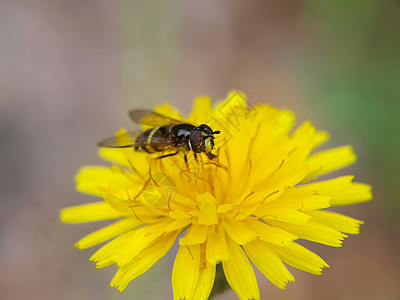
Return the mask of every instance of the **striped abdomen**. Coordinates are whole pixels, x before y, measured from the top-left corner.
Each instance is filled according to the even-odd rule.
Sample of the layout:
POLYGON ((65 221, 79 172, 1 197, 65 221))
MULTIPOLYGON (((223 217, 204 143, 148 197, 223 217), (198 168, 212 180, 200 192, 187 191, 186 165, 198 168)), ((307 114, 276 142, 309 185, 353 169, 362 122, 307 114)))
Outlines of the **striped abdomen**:
POLYGON ((135 146, 135 150, 140 151, 144 151, 149 153, 153 153, 157 152, 164 151, 172 146, 173 146, 170 135, 169 130, 170 125, 161 126, 157 127, 147 130, 142 133, 136 138, 134 146, 135 146))

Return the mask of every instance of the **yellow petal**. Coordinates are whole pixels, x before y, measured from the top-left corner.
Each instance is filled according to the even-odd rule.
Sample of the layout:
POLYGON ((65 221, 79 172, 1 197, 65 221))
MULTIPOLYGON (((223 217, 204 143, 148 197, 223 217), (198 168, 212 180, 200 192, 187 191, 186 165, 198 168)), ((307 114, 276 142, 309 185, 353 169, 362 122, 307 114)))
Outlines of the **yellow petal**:
POLYGON ((276 245, 282 246, 286 246, 290 244, 293 240, 297 239, 297 236, 279 228, 270 226, 259 220, 254 220, 248 219, 243 221, 247 226, 259 235, 259 239, 276 245))
POLYGON ((120 168, 116 167, 112 168, 106 167, 102 167, 88 166, 80 169, 78 173, 75 177, 76 185, 76 189, 81 192, 93 195, 99 196, 106 190, 112 193, 121 193, 126 196, 126 189, 131 189, 136 187, 137 191, 141 189, 141 179, 136 176, 132 173, 123 172, 120 168))
POLYGON ((297 210, 306 211, 326 208, 330 206, 330 202, 331 196, 326 196, 320 195, 310 189, 302 189, 303 186, 295 186, 285 191, 279 198, 272 202, 266 203, 267 207, 274 208, 284 207, 297 210))
POLYGON ((357 183, 353 183, 348 189, 344 190, 333 195, 331 201, 331 205, 336 205, 334 206, 342 205, 346 205, 359 203, 371 200, 373 196, 371 190, 371 186, 370 186, 366 184, 357 183))
POLYGON ((192 224, 187 232, 184 237, 180 238, 179 243, 180 246, 184 246, 191 245, 200 244, 204 243, 207 238, 208 232, 208 226, 196 224, 192 224))
POLYGON ((193 245, 189 246, 180 247, 176 256, 173 268, 172 275, 172 283, 174 299, 180 300, 181 299, 192 299, 197 285, 199 276, 200 260, 200 245, 193 245))
POLYGON ((101 158, 112 163, 120 166, 121 167, 127 167, 132 170, 134 174, 141 178, 145 177, 148 173, 149 169, 149 160, 148 153, 145 153, 135 150, 134 147, 122 148, 107 148, 103 147, 98 149, 98 153, 101 158))
POLYGON ((232 209, 232 205, 229 203, 224 203, 226 204, 222 204, 217 207, 217 213, 226 213, 232 209))
POLYGON ((180 219, 171 221, 170 219, 165 219, 165 220, 151 225, 147 225, 134 230, 135 234, 134 234, 129 242, 125 244, 113 258, 119 266, 121 266, 127 263, 131 260, 156 239, 164 233, 178 230, 182 230, 188 223, 189 225, 190 220, 182 220, 180 219))
POLYGON ((126 232, 142 224, 142 222, 133 218, 125 218, 114 223, 92 233, 83 238, 76 243, 75 247, 82 249, 88 248, 108 240, 116 236, 126 232))
POLYGON ((242 128, 250 117, 246 97, 242 93, 235 91, 231 91, 227 96, 225 100, 216 104, 214 113, 213 117, 210 121, 210 126, 212 126, 213 130, 219 130, 222 132, 215 141, 218 147, 221 143, 224 144, 241 132, 242 128))
POLYGON ((208 192, 203 194, 198 195, 197 199, 200 205, 199 212, 198 220, 199 224, 206 225, 212 225, 217 224, 216 206, 216 202, 215 198, 208 192))
POLYGON ((291 130, 294 124, 296 118, 293 112, 284 109, 280 111, 279 110, 279 114, 277 127, 276 129, 284 134, 288 134, 291 130))
POLYGON ((133 236, 132 234, 131 240, 121 247, 118 252, 113 256, 113 260, 117 263, 118 266, 122 266, 128 263, 138 255, 141 251, 147 247, 154 241, 161 236, 162 233, 152 234, 151 226, 145 226, 134 230, 133 236))
POLYGON ((324 131, 320 131, 315 134, 313 139, 314 143, 313 149, 315 149, 324 144, 329 138, 330 137, 328 132, 324 131))
POLYGON ((236 243, 240 245, 243 245, 252 241, 258 237, 258 234, 246 226, 244 222, 226 218, 224 221, 224 226, 226 231, 229 235, 235 242, 236 243))
MULTIPOLYGON (((155 105, 154 111, 165 116, 178 120, 182 120, 183 122, 184 118, 183 117, 178 110, 177 110, 168 103, 164 103, 164 104, 156 106, 155 105)), ((161 123, 160 125, 162 125, 161 123)))
POLYGON ((323 244, 335 247, 341 247, 343 239, 348 236, 328 226, 322 224, 311 219, 306 225, 292 224, 278 221, 268 220, 267 223, 273 226, 281 228, 296 235, 300 238, 323 244))
POLYGON ((314 182, 294 187, 300 193, 306 191, 311 192, 315 195, 323 195, 332 196, 350 187, 352 183, 351 182, 355 176, 342 176, 335 178, 331 179, 322 181, 314 182))
POLYGON ((349 234, 359 234, 360 225, 364 223, 364 222, 344 215, 328 211, 313 211, 308 213, 313 217, 313 221, 314 220, 331 227, 341 232, 349 234))
POLYGON ((102 196, 104 200, 104 202, 108 204, 110 207, 119 212, 123 215, 132 215, 132 208, 128 202, 129 201, 126 201, 116 197, 116 196, 109 194, 103 194, 102 196))
POLYGON ((120 292, 125 289, 129 282, 145 272, 153 265, 162 257, 167 253, 172 246, 178 234, 178 231, 174 231, 166 234, 161 237, 154 243, 145 249, 136 257, 130 263, 120 267, 112 280, 110 284, 111 287, 117 287, 120 292))
POLYGON ((192 218, 192 215, 187 212, 180 210, 174 210, 169 212, 169 216, 174 219, 188 219, 192 218))
POLYGON ((315 127, 308 120, 299 126, 292 135, 287 149, 288 153, 288 158, 286 163, 286 167, 292 167, 298 166, 303 163, 310 153, 314 146, 314 138, 316 131, 315 127))
POLYGON ((60 221, 68 223, 81 223, 112 219, 126 217, 127 215, 122 214, 112 208, 107 204, 103 202, 97 202, 75 206, 63 208, 60 213, 60 221))
POLYGON ((206 96, 201 96, 203 97, 196 97, 193 104, 193 108, 187 120, 187 121, 196 125, 204 124, 208 124, 208 122, 212 116, 213 114, 212 102, 210 98, 206 96))
POLYGON ((287 135, 293 125, 295 117, 290 111, 280 111, 274 107, 262 105, 255 105, 252 110, 255 115, 253 123, 259 125, 254 127, 259 130, 252 140, 252 160, 263 162, 263 167, 261 171, 268 173, 266 169, 270 166, 271 163, 277 160, 276 156, 281 156, 284 151, 283 150, 289 139, 287 135), (264 155, 268 150, 268 156, 264 155))
POLYGON ((354 176, 343 176, 332 179, 318 182, 315 182, 295 187, 299 193, 303 192, 308 191, 315 195, 324 195, 331 196, 330 201, 331 205, 345 205, 368 201, 372 198, 371 186, 365 184, 357 183, 352 183, 354 176))
POLYGON ((199 276, 197 284, 193 298, 195 300, 205 300, 209 299, 209 296, 211 292, 214 282, 216 270, 216 265, 210 264, 202 257, 202 259, 200 265, 200 269, 199 276))
POLYGON ((91 257, 90 260, 96 262, 96 268, 102 268, 108 266, 115 263, 115 260, 113 259, 114 255, 118 253, 126 244, 130 242, 132 238, 135 234, 135 230, 132 230, 118 236, 95 252, 91 257))
POLYGON ((286 287, 287 282, 292 281, 293 283, 294 278, 284 265, 279 257, 269 246, 269 244, 258 239, 243 246, 246 253, 250 259, 259 270, 273 283, 280 288, 283 289, 286 287))
MULTIPOLYGON (((283 160, 283 167, 276 172, 270 175, 272 176, 266 178, 267 180, 261 182, 255 185, 254 189, 260 193, 264 193, 264 195, 268 195, 277 191, 282 193, 283 191, 292 187, 301 182, 305 178, 308 173, 308 166, 302 166, 298 168, 285 168, 285 163, 283 160)), ((273 198, 268 199, 273 201, 273 198)))
POLYGON ((227 260, 229 258, 229 254, 226 243, 226 237, 225 232, 217 230, 216 232, 209 232, 208 235, 206 249, 206 256, 207 260, 210 264, 214 265, 221 261, 227 260))
POLYGON ((309 157, 307 161, 309 164, 309 172, 306 177, 313 177, 328 173, 347 166, 355 162, 356 160, 356 156, 353 151, 351 146, 344 146, 324 151, 314 154, 309 157))
POLYGON ((231 287, 235 292, 238 295, 239 299, 260 299, 260 296, 256 279, 253 269, 246 255, 240 246, 231 239, 227 237, 227 242, 229 254, 229 259, 222 262, 225 275, 228 282, 231 287))
POLYGON ((291 243, 289 246, 283 247, 272 245, 270 247, 275 250, 275 251, 283 261, 293 267, 316 275, 320 275, 322 270, 324 267, 329 268, 329 266, 324 260, 314 253, 296 243, 291 243))
POLYGON ((301 212, 297 210, 286 208, 273 208, 275 207, 270 208, 268 204, 266 204, 261 206, 256 210, 255 215, 264 220, 268 219, 286 222, 290 223, 303 225, 308 223, 311 217, 305 213, 301 212))

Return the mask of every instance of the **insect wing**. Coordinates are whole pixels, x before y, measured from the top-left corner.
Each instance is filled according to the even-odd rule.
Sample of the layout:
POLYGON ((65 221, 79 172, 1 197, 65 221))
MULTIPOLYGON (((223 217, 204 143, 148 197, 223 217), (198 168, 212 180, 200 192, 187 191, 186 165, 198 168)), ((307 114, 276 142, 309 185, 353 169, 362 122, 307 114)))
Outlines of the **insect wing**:
POLYGON ((155 127, 160 126, 177 123, 181 123, 184 121, 180 120, 174 119, 152 111, 146 110, 133 110, 129 112, 129 114, 130 118, 136 123, 150 126, 155 127))
POLYGON ((138 136, 139 136, 141 132, 140 130, 135 130, 137 131, 126 132, 110 137, 99 142, 96 144, 100 147, 121 148, 134 146, 135 141, 137 137, 138 136))
POLYGON ((166 137, 153 135, 151 138, 151 140, 147 139, 144 140, 140 139, 136 140, 133 146, 136 147, 149 148, 158 149, 157 151, 167 150, 169 148, 173 148, 175 147, 175 143, 170 138, 166 137))

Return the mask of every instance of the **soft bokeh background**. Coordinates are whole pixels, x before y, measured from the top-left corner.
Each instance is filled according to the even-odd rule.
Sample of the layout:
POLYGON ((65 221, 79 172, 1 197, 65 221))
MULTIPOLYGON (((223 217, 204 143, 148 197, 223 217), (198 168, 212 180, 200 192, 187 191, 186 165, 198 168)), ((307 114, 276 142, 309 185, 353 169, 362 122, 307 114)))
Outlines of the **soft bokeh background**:
MULTIPOLYGON (((400 1, 321 1, 317 0, 287 1, 153 1, 1 0, 0 5, 0 294, 2 299, 163 299, 171 297, 170 275, 174 253, 169 254, 149 271, 131 283, 122 294, 107 287, 116 269, 111 267, 98 271, 88 260, 94 249, 81 251, 74 248, 72 243, 103 224, 68 225, 59 223, 58 212, 61 207, 93 201, 91 197, 75 192, 72 178, 81 165, 104 163, 96 155, 96 142, 123 126, 133 129, 125 112, 136 107, 150 108, 166 100, 188 113, 194 96, 207 94, 214 99, 222 99, 230 89, 238 89, 247 94, 251 103, 262 102, 296 111, 300 122, 310 118, 319 128, 332 132, 330 146, 352 143, 360 162, 340 173, 357 175, 356 180, 374 185, 374 202, 339 209, 347 214, 367 221, 359 235, 348 238, 340 249, 308 244, 331 265, 320 277, 294 270, 296 280, 283 292, 259 275, 261 295, 266 299, 400 299, 400 171, 400 81, 400 1)), ((237 299, 231 291, 218 299, 237 299)))

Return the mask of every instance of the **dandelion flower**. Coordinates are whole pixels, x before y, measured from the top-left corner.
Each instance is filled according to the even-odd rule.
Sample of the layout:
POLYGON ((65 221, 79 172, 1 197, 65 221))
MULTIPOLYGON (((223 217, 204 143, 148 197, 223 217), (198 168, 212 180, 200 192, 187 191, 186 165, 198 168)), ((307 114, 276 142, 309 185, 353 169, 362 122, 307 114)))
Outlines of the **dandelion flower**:
POLYGON ((231 92, 226 99, 213 107, 210 98, 196 97, 192 113, 186 119, 167 103, 155 108, 155 112, 193 124, 206 124, 222 133, 215 138, 216 164, 203 154, 195 160, 192 153, 188 153, 188 166, 184 162, 183 153, 155 160, 160 154, 143 153, 132 148, 100 148, 100 156, 113 163, 111 167, 93 166, 83 167, 76 176, 77 190, 102 198, 101 201, 62 209, 60 217, 63 222, 75 223, 105 220, 117 221, 88 235, 76 243, 76 248, 83 249, 107 242, 90 259, 100 268, 115 264, 119 267, 110 285, 122 291, 130 281, 142 274, 167 253, 178 240, 179 246, 172 272, 173 299, 208 299, 214 283, 216 266, 221 263, 228 283, 240 299, 261 299, 252 264, 274 284, 282 290, 293 278, 286 265, 314 274, 319 274, 328 264, 316 254, 298 244, 295 240, 302 239, 339 248, 348 234, 358 234, 360 226, 363 222, 326 209, 332 207, 363 202, 372 199, 371 186, 353 182, 353 175, 319 180, 321 176, 352 164, 357 159, 350 145, 316 152, 317 148, 328 140, 328 132, 318 131, 308 120, 293 130, 294 116, 292 112, 261 104, 249 107, 244 95, 238 92, 231 92))

